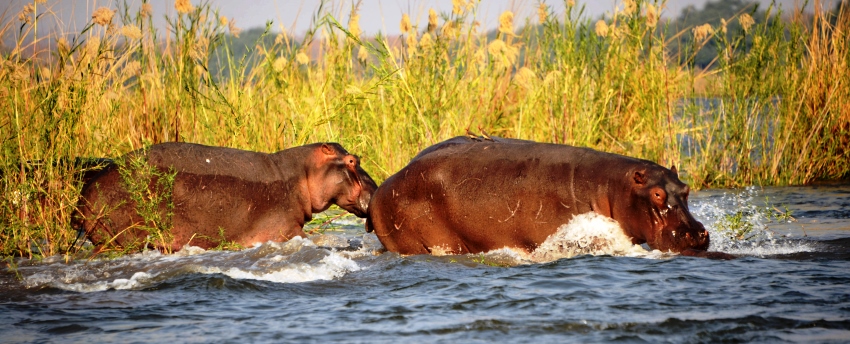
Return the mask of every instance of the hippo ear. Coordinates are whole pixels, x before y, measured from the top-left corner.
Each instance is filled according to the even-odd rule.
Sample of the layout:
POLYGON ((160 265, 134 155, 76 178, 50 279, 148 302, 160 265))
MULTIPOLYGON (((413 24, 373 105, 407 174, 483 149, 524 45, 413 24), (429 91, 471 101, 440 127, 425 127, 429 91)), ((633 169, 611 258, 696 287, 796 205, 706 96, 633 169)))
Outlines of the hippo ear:
POLYGON ((645 184, 646 182, 645 174, 640 171, 635 171, 634 175, 633 177, 636 184, 641 185, 645 184))
POLYGON ((678 172, 676 166, 674 165, 676 164, 672 165, 670 169, 674 174, 678 176, 678 172))
POLYGON ((327 144, 323 143, 321 147, 322 152, 326 155, 336 155, 336 152, 333 147, 327 144))

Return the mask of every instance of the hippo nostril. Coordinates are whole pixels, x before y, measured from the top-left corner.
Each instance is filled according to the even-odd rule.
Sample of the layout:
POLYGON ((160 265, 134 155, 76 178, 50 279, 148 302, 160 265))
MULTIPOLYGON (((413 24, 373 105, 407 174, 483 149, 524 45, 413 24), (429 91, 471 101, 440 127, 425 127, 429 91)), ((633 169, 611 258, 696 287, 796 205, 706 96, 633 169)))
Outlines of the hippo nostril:
POLYGON ((702 231, 699 236, 698 243, 701 246, 708 246, 710 242, 709 236, 707 231, 702 231))

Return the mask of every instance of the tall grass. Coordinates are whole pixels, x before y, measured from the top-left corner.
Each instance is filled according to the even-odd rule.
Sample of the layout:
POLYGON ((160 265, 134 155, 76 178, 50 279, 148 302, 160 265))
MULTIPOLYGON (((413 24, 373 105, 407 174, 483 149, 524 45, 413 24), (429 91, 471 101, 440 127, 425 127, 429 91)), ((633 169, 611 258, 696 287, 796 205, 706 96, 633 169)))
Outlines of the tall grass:
MULTIPOLYGON (((268 39, 259 39, 245 59, 235 57, 231 37, 239 31, 209 4, 188 7, 180 0, 176 16, 168 18, 168 30, 160 32, 152 24, 150 4, 130 9, 123 3, 102 12, 79 32, 35 36, 35 26, 52 20, 47 2, 34 1, 32 9, 0 18, 0 34, 16 42, 0 54, 0 164, 4 197, 0 201, 0 255, 50 255, 61 253, 78 238, 70 224, 81 184, 75 157, 113 157, 158 142, 183 141, 270 152, 315 141, 337 141, 361 157, 365 169, 380 181, 404 166, 420 150, 446 138, 471 132, 585 146, 677 166, 695 187, 730 187, 754 184, 800 184, 823 178, 846 177, 850 168, 850 111, 848 107, 848 19, 845 11, 837 21, 829 13, 816 12, 812 20, 794 11, 783 20, 767 20, 734 33, 720 27, 704 28, 690 51, 674 56, 666 49, 669 29, 658 17, 659 1, 628 1, 602 20, 586 18, 572 1, 565 1, 566 12, 557 16, 543 3, 538 16, 522 24, 504 12, 497 32, 488 35, 478 27, 477 2, 458 1, 453 12, 408 15, 428 20, 400 24, 404 34, 397 39, 361 35, 356 7, 342 14, 320 9, 309 33, 300 40, 267 26, 268 39), (698 70, 688 63, 709 37, 714 37, 722 51, 712 70, 698 70)), ((695 28, 685 28, 677 37, 694 34, 695 28)))

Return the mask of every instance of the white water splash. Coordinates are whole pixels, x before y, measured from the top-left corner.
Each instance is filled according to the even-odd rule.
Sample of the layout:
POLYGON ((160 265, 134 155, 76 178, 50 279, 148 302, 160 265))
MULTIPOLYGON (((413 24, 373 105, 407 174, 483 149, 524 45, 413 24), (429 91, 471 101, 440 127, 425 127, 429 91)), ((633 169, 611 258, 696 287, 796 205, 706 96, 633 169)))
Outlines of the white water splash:
POLYGON ((366 257, 379 255, 386 250, 374 232, 372 233, 364 233, 360 238, 360 248, 355 251, 340 251, 339 254, 347 258, 353 259, 366 257))
POLYGON ((344 276, 347 272, 358 271, 361 269, 356 262, 336 254, 332 253, 321 259, 317 264, 301 263, 290 264, 277 270, 270 271, 263 269, 257 270, 238 268, 231 268, 223 271, 217 268, 210 269, 205 273, 221 273, 235 279, 246 279, 261 280, 282 283, 295 283, 319 280, 330 280, 344 276))
POLYGON ((709 251, 719 251, 737 255, 760 256, 788 254, 817 251, 811 241, 794 240, 790 234, 779 235, 769 228, 777 222, 765 216, 764 211, 759 211, 765 206, 757 199, 761 198, 758 187, 747 187, 739 192, 731 193, 725 192, 719 197, 692 202, 690 209, 694 217, 704 224, 710 235, 710 244, 709 251), (744 237, 739 238, 724 229, 727 225, 727 217, 736 214, 741 214, 740 222, 753 228, 744 237))
POLYGON ((536 249, 530 253, 511 248, 504 248, 486 252, 485 257, 487 261, 500 265, 511 265, 528 264, 548 262, 564 258, 570 258, 582 255, 603 255, 636 257, 661 258, 673 256, 673 254, 666 254, 656 250, 648 251, 641 246, 632 244, 631 239, 625 235, 622 229, 617 222, 609 217, 593 212, 575 215, 568 223, 560 226, 556 232, 551 235, 536 249))
POLYGON ((28 288, 49 286, 66 290, 82 292, 147 288, 174 277, 191 273, 212 274, 223 274, 235 279, 261 280, 282 283, 295 283, 339 278, 351 272, 360 270, 361 266, 341 252, 318 247, 310 240, 298 237, 283 243, 270 242, 240 251, 207 251, 190 245, 171 255, 164 255, 155 250, 108 260, 78 261, 67 264, 60 262, 22 266, 18 269, 24 278, 24 283, 28 288))
POLYGON ((567 225, 563 225, 532 253, 529 258, 536 262, 545 262, 582 255, 646 256, 648 252, 640 246, 632 244, 631 239, 625 235, 622 229, 616 221, 608 217, 592 212, 574 216, 567 225))
POLYGON ((65 271, 62 277, 49 272, 39 273, 25 277, 25 285, 29 288, 44 286, 50 286, 70 291, 83 292, 99 291, 112 289, 116 290, 137 289, 147 285, 152 276, 144 272, 135 272, 130 278, 120 278, 101 280, 92 280, 88 278, 84 278, 81 274, 87 274, 87 271, 81 269, 74 271, 65 271), (87 281, 77 282, 82 279, 87 281))

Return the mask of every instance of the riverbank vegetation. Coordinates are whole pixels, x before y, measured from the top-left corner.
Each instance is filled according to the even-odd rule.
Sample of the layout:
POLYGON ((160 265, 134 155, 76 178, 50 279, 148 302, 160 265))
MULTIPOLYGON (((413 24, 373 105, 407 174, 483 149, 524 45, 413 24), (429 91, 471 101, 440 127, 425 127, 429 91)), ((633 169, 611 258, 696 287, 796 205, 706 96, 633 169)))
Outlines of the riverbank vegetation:
POLYGON ((166 31, 154 28, 150 3, 129 9, 122 1, 112 8, 98 8, 82 31, 42 34, 36 27, 52 20, 49 1, 35 0, 18 13, 0 13, 0 35, 8 43, 0 53, 0 141, 0 255, 56 254, 71 246, 78 234, 70 226, 81 184, 77 157, 114 157, 158 142, 183 141, 269 152, 317 141, 336 141, 361 157, 364 168, 379 181, 403 167, 418 152, 433 143, 468 132, 585 146, 677 166, 684 180, 696 188, 802 184, 821 179, 847 178, 850 167, 850 50, 848 9, 823 10, 816 6, 811 15, 798 9, 760 8, 748 5, 730 15, 690 26, 660 18, 663 1, 626 0, 604 18, 586 18, 574 0, 564 0, 565 13, 555 14, 544 1, 536 17, 521 23, 509 12, 501 13, 498 30, 483 33, 477 18, 477 1, 455 1, 452 12, 408 13, 400 23, 401 37, 366 37, 361 33, 357 6, 345 13, 318 11, 311 31, 298 39, 271 22, 250 45, 233 43, 240 30, 214 7, 177 0, 166 31))

